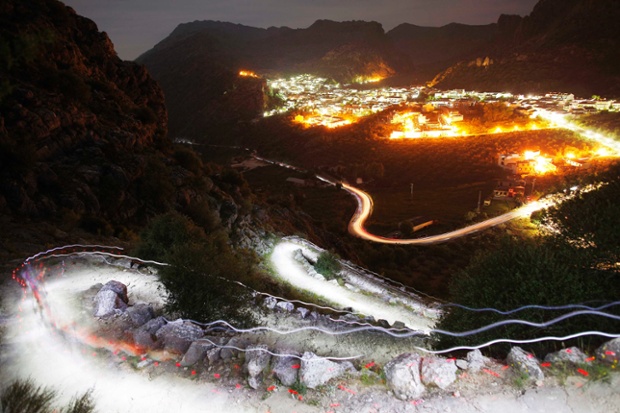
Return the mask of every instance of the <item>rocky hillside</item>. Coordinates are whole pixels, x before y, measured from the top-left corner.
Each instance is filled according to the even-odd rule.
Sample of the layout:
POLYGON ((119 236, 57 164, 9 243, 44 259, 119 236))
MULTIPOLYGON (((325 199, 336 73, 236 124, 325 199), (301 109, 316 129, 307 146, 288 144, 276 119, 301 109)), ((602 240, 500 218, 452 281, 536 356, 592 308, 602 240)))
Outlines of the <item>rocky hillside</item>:
POLYGON ((386 33, 379 23, 358 21, 339 22, 320 20, 303 30, 284 27, 263 29, 216 21, 198 21, 179 25, 172 34, 138 58, 162 85, 170 115, 171 136, 205 139, 211 142, 233 139, 237 134, 234 127, 258 117, 270 100, 260 79, 238 77, 239 69, 249 69, 268 76, 311 73, 348 83, 364 78, 381 76, 396 85, 427 82, 440 88, 459 88, 524 92, 570 91, 578 95, 616 95, 620 93, 620 64, 617 49, 620 34, 617 22, 620 15, 620 3, 613 0, 541 0, 529 16, 501 15, 496 23, 476 26, 452 23, 442 27, 422 27, 404 23, 386 33))
POLYGON ((166 148, 167 115, 162 91, 143 66, 119 60, 106 34, 98 31, 95 23, 75 14, 73 10, 54 0, 3 1, 0 7, 0 144, 0 211, 32 218, 48 218, 70 213, 79 216, 98 215, 125 220, 135 215, 144 205, 138 186, 148 167, 147 152, 166 148))
POLYGON ((179 25, 168 37, 138 58, 162 85, 170 115, 170 131, 172 136, 199 138, 214 142, 242 122, 250 120, 260 115, 270 100, 260 79, 238 76, 239 70, 250 70, 270 76, 310 73, 334 79, 340 82, 351 83, 373 77, 390 78, 397 82, 425 81, 439 71, 465 57, 474 57, 479 49, 495 41, 499 33, 497 25, 473 26, 453 24, 438 28, 420 27, 404 24, 385 34, 380 23, 357 21, 337 22, 326 20, 318 20, 306 29, 291 29, 286 27, 262 29, 224 22, 198 21, 179 25))
POLYGON ((463 61, 441 73, 434 79, 433 84, 441 88, 459 87, 492 90, 511 90, 517 92, 542 92, 552 90, 569 91, 579 95, 592 95, 617 96, 620 92, 620 56, 617 52, 620 39, 620 27, 617 23, 620 16, 620 3, 613 0, 541 0, 529 16, 522 18, 515 16, 502 16, 498 22, 502 35, 494 45, 478 55, 476 59, 463 61))
POLYGON ((222 226, 229 229, 238 221, 243 221, 249 213, 249 191, 238 177, 217 166, 204 166, 198 154, 186 148, 173 146, 167 136, 167 114, 162 91, 142 65, 120 60, 106 34, 98 31, 96 25, 56 0, 11 0, 0 3, 0 223, 11 236, 1 238, 0 257, 4 258, 39 251, 43 245, 75 240, 97 236, 116 236, 129 239, 154 215, 177 209, 205 227, 222 226))

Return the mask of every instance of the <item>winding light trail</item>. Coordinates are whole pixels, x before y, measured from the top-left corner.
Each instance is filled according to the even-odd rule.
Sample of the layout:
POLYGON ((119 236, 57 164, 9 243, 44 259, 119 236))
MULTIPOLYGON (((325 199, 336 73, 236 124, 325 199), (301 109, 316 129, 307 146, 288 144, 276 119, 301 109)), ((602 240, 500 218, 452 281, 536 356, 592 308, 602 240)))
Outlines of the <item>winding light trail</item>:
POLYGON ((427 245, 445 242, 455 238, 462 237, 506 222, 518 218, 527 217, 534 212, 551 206, 555 203, 550 200, 541 200, 533 202, 504 214, 460 229, 445 233, 422 238, 406 239, 395 239, 378 236, 368 232, 364 226, 371 215, 373 210, 373 202, 371 196, 367 193, 346 183, 342 183, 342 187, 356 198, 358 205, 357 209, 350 221, 348 228, 350 234, 363 239, 375 242, 387 244, 408 244, 427 245))
MULTIPOLYGON (((354 196, 358 204, 357 208, 349 223, 348 230, 350 234, 362 239, 379 243, 389 244, 410 245, 427 245, 441 243, 499 225, 517 218, 527 217, 536 211, 547 208, 553 205, 557 202, 549 199, 542 199, 531 203, 504 214, 460 229, 445 233, 422 238, 404 239, 387 238, 372 234, 365 229, 364 225, 371 215, 373 210, 373 201, 370 195, 362 190, 352 186, 343 182, 337 182, 316 174, 316 178, 331 185, 341 184, 342 188, 354 196)), ((303 169, 281 162, 253 155, 254 158, 265 162, 301 172, 305 172, 303 169)))

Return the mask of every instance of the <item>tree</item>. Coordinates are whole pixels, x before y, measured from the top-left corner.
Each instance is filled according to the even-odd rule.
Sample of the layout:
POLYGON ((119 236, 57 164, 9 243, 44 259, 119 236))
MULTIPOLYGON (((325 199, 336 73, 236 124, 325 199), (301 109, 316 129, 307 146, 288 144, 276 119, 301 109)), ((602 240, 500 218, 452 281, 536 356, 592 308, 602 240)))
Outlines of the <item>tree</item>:
POLYGON ((543 214, 542 221, 544 225, 552 226, 556 232, 552 235, 557 239, 568 240, 577 246, 576 251, 586 259, 591 260, 601 267, 613 267, 620 259, 620 209, 620 164, 617 164, 607 172, 595 178, 598 181, 603 183, 601 187, 593 191, 577 193, 574 197, 550 209, 543 214))

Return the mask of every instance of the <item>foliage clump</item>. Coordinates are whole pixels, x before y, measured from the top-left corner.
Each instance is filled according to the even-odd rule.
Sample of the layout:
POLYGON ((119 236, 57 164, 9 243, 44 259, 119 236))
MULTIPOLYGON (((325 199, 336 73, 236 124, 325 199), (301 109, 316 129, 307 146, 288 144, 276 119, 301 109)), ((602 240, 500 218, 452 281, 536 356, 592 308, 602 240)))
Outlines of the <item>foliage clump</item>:
POLYGON ((58 396, 54 390, 44 387, 38 386, 31 380, 16 380, 7 387, 0 395, 0 411, 7 413, 50 413, 54 412, 65 413, 91 413, 95 411, 95 405, 90 392, 86 392, 81 396, 74 397, 68 405, 60 409, 57 408, 53 405, 54 399, 58 396))
POLYGON ((162 261, 170 265, 161 268, 159 272, 160 279, 170 294, 166 310, 186 318, 205 322, 219 320, 225 320, 236 326, 248 326, 255 322, 253 313, 248 305, 251 301, 250 291, 235 282, 250 284, 253 273, 253 257, 236 251, 231 248, 227 232, 220 227, 206 232, 189 218, 178 213, 172 212, 157 217, 141 235, 135 254, 142 258, 162 261))
POLYGON ((341 265, 336 255, 328 251, 323 251, 319 256, 315 265, 314 266, 316 271, 324 276, 326 279, 331 280, 336 278, 341 269, 341 265))

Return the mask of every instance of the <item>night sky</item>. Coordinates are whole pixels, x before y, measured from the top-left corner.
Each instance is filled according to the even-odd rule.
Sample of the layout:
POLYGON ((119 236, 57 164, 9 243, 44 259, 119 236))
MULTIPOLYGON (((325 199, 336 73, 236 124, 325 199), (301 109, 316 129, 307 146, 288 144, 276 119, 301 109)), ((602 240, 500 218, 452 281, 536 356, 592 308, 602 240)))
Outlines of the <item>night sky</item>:
POLYGON ((528 15, 538 0, 63 0, 66 4, 74 8, 77 13, 95 21, 101 31, 107 31, 121 59, 134 59, 164 38, 179 24, 196 20, 219 20, 256 27, 285 26, 293 28, 306 28, 319 19, 328 19, 338 21, 354 20, 379 21, 386 31, 402 23, 409 23, 422 26, 440 26, 453 22, 469 24, 486 24, 496 22, 500 14, 528 15))

